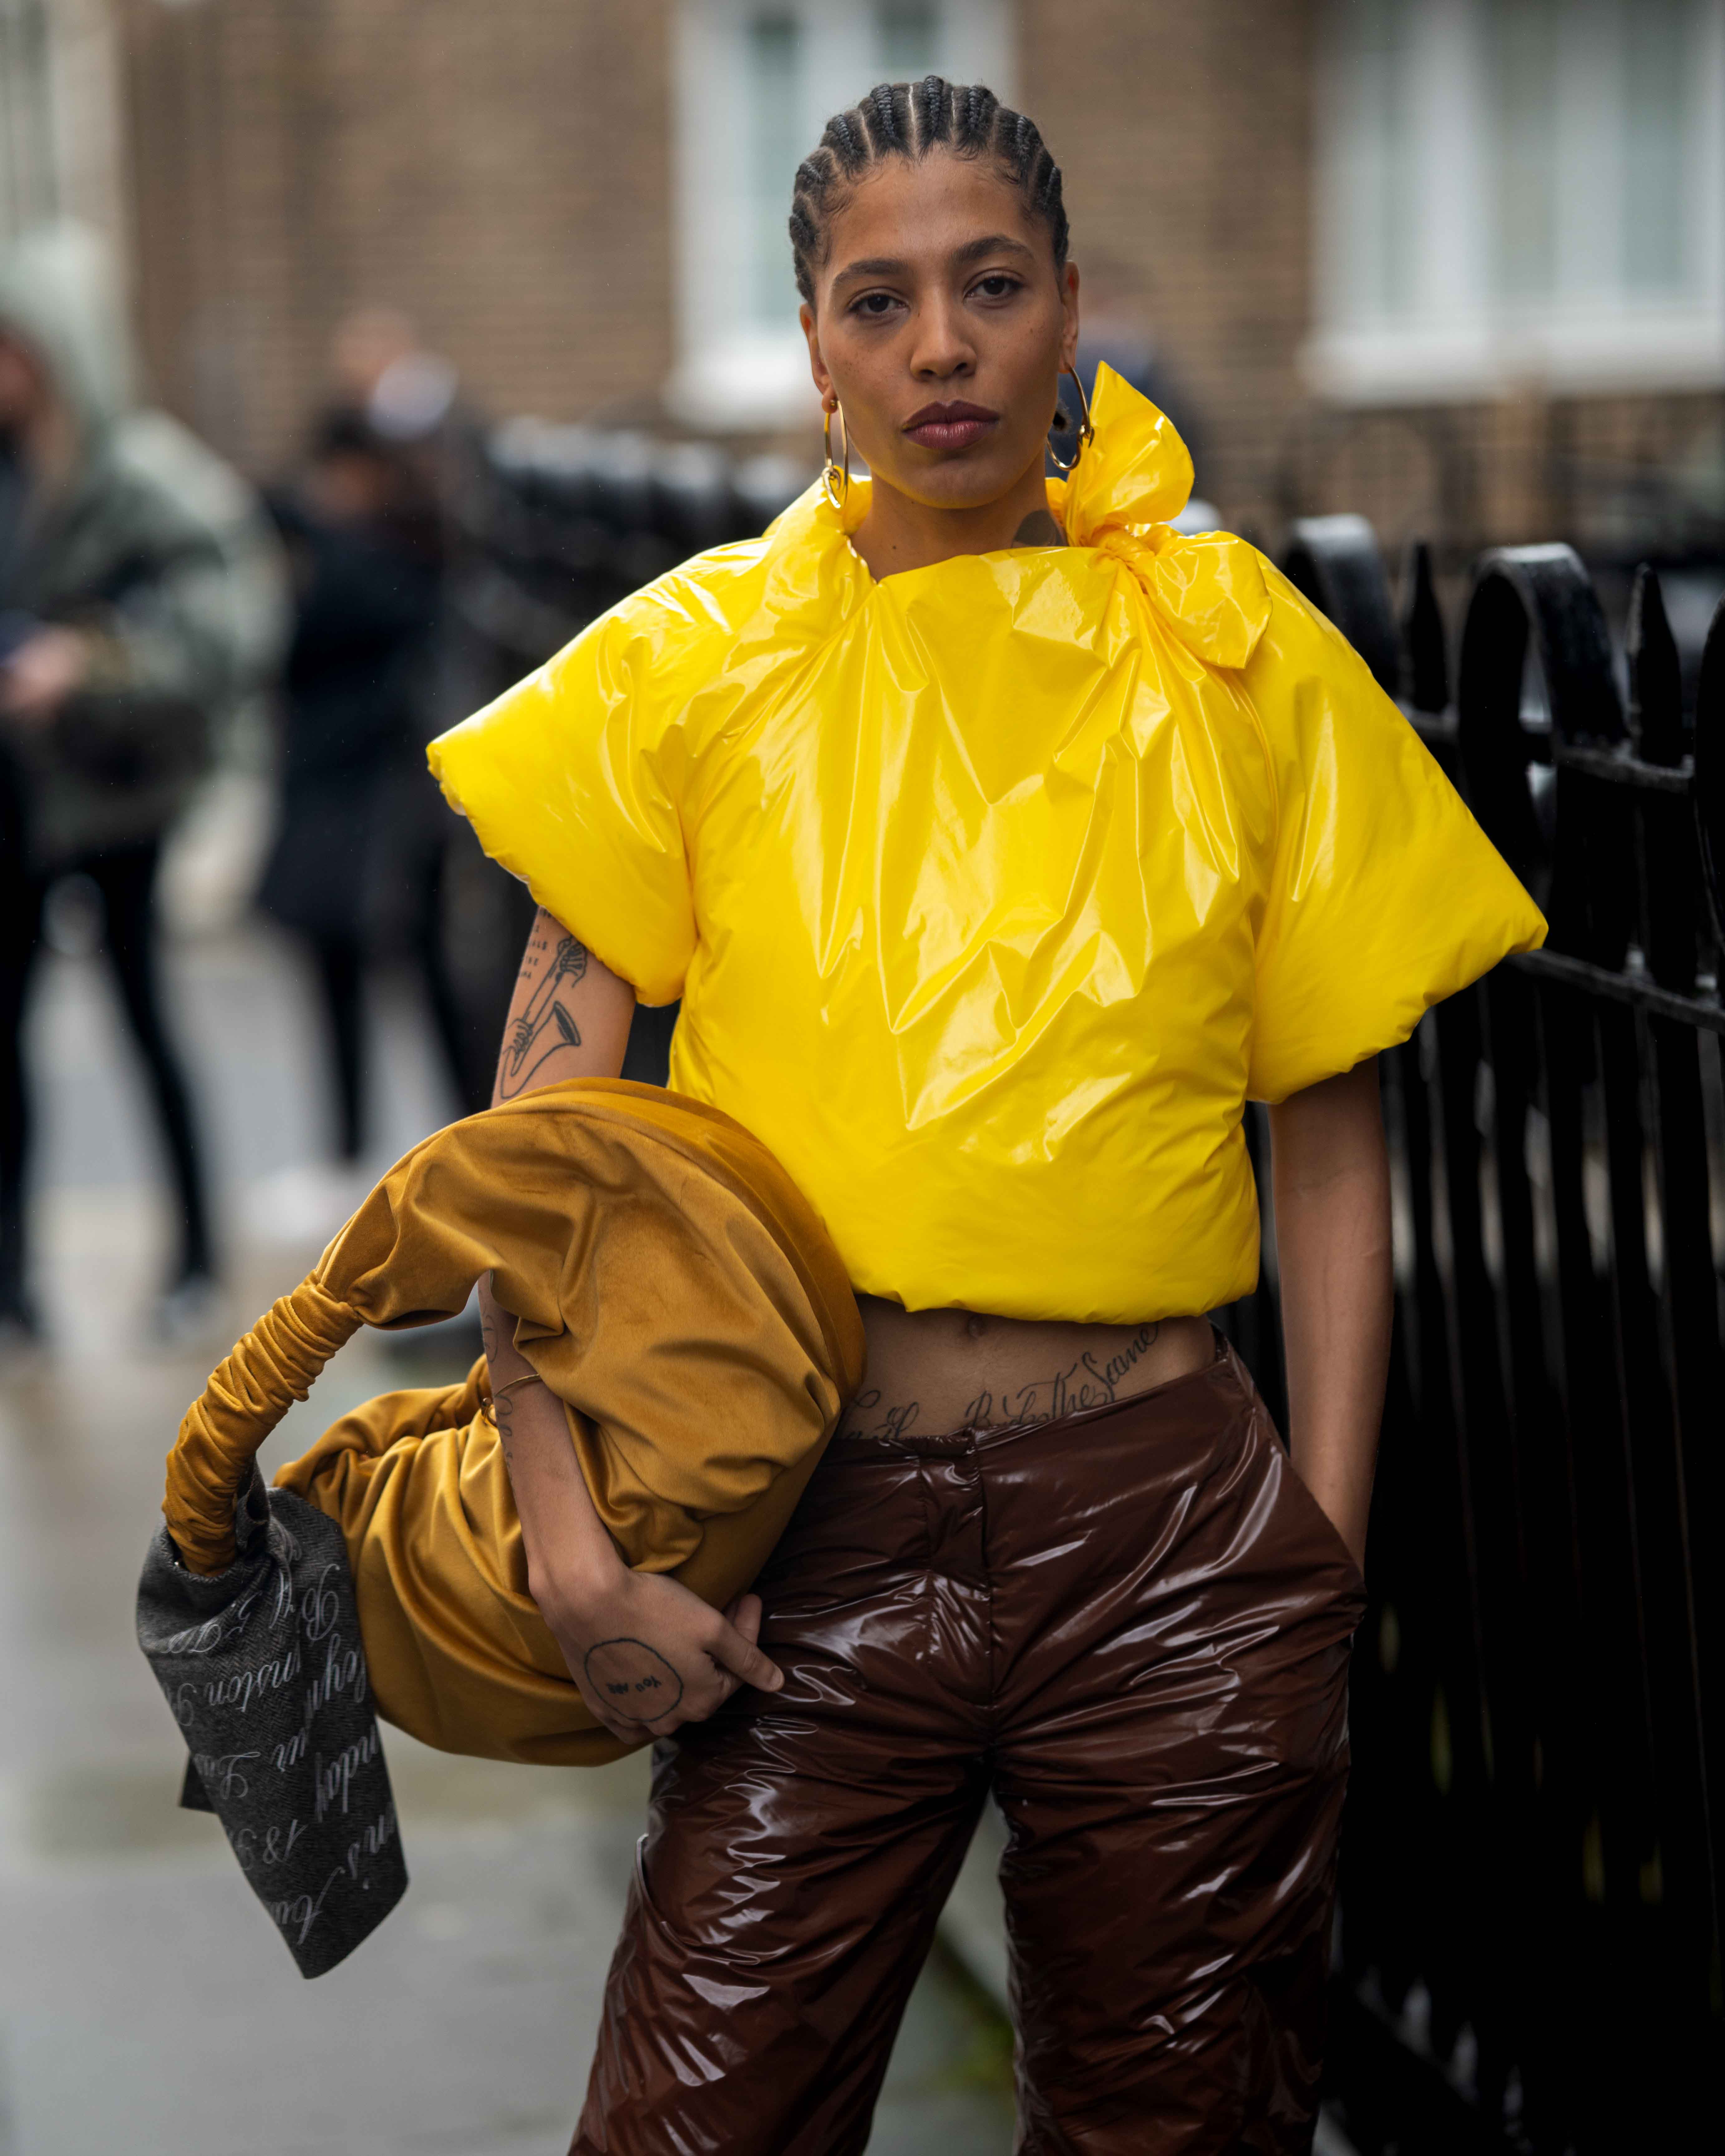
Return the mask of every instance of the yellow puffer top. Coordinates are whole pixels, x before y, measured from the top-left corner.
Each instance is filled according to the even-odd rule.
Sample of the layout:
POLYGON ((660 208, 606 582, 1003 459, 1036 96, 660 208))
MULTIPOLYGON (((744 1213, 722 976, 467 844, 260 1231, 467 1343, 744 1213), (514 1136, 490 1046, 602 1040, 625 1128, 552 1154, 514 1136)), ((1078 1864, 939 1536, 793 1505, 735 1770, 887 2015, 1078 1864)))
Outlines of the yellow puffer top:
POLYGON ((868 502, 860 483, 839 513, 812 488, 759 540, 714 549, 624 602, 535 674, 431 746, 431 767, 487 850, 649 1004, 682 997, 670 1083, 735 1116, 765 1143, 822 1214, 856 1287, 916 1308, 957 1306, 1025 1318, 1133 1322, 1208 1310, 1251 1289, 1259 1230, 1241 1116, 1248 1096, 1276 1101, 1406 1037, 1425 1009, 1543 936, 1543 919, 1406 722, 1342 637, 1245 541, 1172 530, 1192 486, 1191 460, 1166 418, 1105 367, 1095 398, 1096 435, 1070 483, 1049 487, 1070 544, 957 557, 876 583, 848 542, 868 502))

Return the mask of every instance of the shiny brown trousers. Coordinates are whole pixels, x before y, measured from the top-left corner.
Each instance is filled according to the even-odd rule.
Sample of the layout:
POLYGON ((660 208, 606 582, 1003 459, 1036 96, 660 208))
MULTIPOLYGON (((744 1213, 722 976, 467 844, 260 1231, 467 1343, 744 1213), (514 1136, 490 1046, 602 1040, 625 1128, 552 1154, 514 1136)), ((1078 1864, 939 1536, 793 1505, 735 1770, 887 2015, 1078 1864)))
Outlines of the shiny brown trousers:
POLYGON ((896 2030, 986 1794, 992 1789, 1010 1830, 1003 1865, 1019 2032, 1019 2156, 1186 2156, 1307 2149, 1316 2108, 1335 1856, 1347 1768, 1346 1670, 1363 1585, 1343 1543, 1293 1471, 1245 1368, 1228 1349, 1209 1368, 1120 1404, 1045 1424, 928 1438, 839 1440, 823 1462, 760 1584, 768 1612, 762 1640, 788 1680, 778 1695, 748 1693, 657 1748, 651 1815, 609 1984, 597 2059, 572 2156, 854 2156, 863 2148, 896 2030))

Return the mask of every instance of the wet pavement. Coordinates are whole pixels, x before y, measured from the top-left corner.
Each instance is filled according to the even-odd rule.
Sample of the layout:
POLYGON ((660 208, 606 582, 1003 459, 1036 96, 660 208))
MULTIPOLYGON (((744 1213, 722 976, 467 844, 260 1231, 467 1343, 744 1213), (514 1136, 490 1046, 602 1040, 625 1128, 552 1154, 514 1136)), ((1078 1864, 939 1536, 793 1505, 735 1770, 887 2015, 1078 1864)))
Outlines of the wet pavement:
MULTIPOLYGON (((40 1106, 39 1281, 54 1341, 37 1368, 0 1373, 0 2156, 552 2156, 564 2148, 584 2084, 599 1999, 644 1804, 642 1760, 591 1774, 449 1758, 391 1731, 387 1742, 413 1882, 405 1902, 346 1965, 311 1984, 299 1978, 209 1817, 176 1810, 181 1743, 131 1638, 132 1591, 160 1498, 162 1460, 184 1407, 228 1340, 316 1258, 321 1085, 311 1009, 290 955, 260 930, 205 938, 176 952, 172 971, 222 1204, 231 1295, 207 1345, 170 1352, 149 1345, 143 1322, 166 1239, 153 1178, 153 1142, 105 975, 89 957, 57 957, 46 970, 32 1024, 36 1097, 40 1106)), ((919 1984, 877 2118, 870 2156, 1005 2156, 1012 2140, 1007 2043, 998 2014, 956 1968, 937 1959, 919 1984)), ((407 1349, 363 1335, 344 1350, 264 1451, 264 1468, 300 1450, 348 1404, 380 1389, 455 1376, 451 1348, 407 1349)), ((382 996, 377 1167, 453 1112, 409 997, 382 996)))

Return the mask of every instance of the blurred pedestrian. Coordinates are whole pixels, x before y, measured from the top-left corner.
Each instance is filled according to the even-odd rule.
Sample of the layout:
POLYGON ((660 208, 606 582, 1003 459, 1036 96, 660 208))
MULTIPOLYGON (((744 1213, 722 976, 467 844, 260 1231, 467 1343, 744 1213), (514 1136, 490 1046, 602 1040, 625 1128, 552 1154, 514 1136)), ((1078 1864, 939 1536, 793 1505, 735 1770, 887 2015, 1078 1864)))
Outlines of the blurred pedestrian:
POLYGON ((225 721, 271 670, 280 649, 284 598, 278 548, 253 496, 229 469, 170 417, 129 405, 127 346, 112 267, 101 241, 80 228, 59 224, 28 233, 0 258, 0 1339, 31 1340, 40 1330, 28 1276, 24 1183, 28 1120, 20 1034, 49 889, 57 878, 81 872, 100 895, 105 949, 145 1066, 177 1195, 177 1239, 156 1321, 169 1337, 197 1330, 212 1298, 214 1269, 208 1204, 182 1063, 162 1009, 157 962, 156 889, 165 834, 212 762, 225 721))
MULTIPOLYGON (((459 1085, 460 1028, 443 958, 435 880, 429 877, 401 796, 429 791, 423 768, 443 562, 439 506, 421 470, 358 409, 336 408, 319 422, 304 473, 271 503, 292 564, 295 613, 284 679, 281 823, 259 892, 264 909, 304 939, 313 956, 333 1059, 340 1163, 352 1169, 366 1147, 364 978, 368 959, 394 942, 421 973, 435 1029, 459 1085)), ((339 1175, 321 1194, 317 1178, 305 1178, 304 1206, 329 1214, 333 1226, 357 1199, 339 1175)), ((445 824, 454 820, 434 793, 433 808, 445 824)))
MULTIPOLYGON (((490 511, 490 473, 480 420, 463 396, 454 362, 427 346, 415 321, 398 308, 371 303, 353 310, 339 321, 331 343, 331 376, 337 403, 358 411, 435 513, 439 550, 437 619, 425 661, 414 673, 416 748, 495 691, 489 641, 472 630, 470 588, 490 573, 484 535, 490 511)), ((471 906, 472 885, 487 869, 465 823, 452 815, 418 754, 394 769, 386 788, 389 873, 375 924, 380 942, 403 952, 425 981, 431 1012, 465 1111, 476 1113, 490 1102, 492 1045, 509 998, 519 935, 488 936, 484 919, 499 913, 513 925, 522 919, 524 908, 512 879, 501 879, 490 907, 471 906), (445 896, 454 883, 459 893, 452 907, 445 896)))
POLYGON ((461 434, 470 424, 458 401, 459 375, 452 362, 424 346, 413 318, 396 307, 366 305, 350 312, 338 323, 331 346, 331 367, 337 398, 360 411, 379 434, 395 441, 439 449, 446 435, 461 434))

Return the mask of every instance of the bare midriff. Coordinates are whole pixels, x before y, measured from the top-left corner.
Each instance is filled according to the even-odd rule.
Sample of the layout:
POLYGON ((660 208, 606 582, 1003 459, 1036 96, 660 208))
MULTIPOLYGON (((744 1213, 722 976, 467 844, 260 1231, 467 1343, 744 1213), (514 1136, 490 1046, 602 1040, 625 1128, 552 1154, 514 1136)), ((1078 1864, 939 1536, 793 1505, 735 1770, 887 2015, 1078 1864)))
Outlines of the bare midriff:
POLYGON ((841 1435, 891 1436, 941 1435, 965 1430, 1056 1420, 1082 1410, 1110 1405, 1204 1368, 1214 1355, 1214 1335, 1206 1318, 1183 1317, 1135 1326, 1029 1322, 950 1309, 910 1313, 896 1304, 864 1295, 859 1298, 868 1342, 867 1377, 839 1424, 841 1435))

